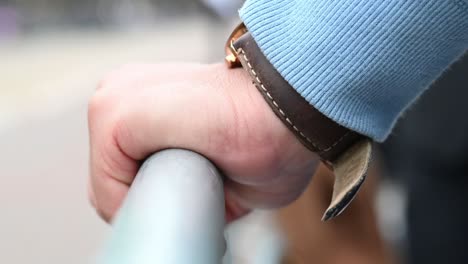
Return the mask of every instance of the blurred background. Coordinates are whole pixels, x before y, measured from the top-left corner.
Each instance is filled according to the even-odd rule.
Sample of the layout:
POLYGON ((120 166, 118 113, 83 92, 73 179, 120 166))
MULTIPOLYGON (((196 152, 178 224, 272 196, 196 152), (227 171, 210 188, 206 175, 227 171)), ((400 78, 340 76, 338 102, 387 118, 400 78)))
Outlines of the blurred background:
MULTIPOLYGON (((110 230, 97 216, 87 201, 86 184, 88 171, 87 102, 100 78, 107 72, 125 63, 143 62, 184 61, 213 62, 222 60, 224 41, 238 20, 237 9, 243 4, 240 0, 0 0, 0 263, 91 263, 110 230)), ((396 263, 451 263, 467 263, 468 259, 463 246, 467 232, 464 224, 468 218, 462 209, 465 201, 467 181, 465 176, 467 167, 465 153, 468 128, 462 116, 466 111, 467 80, 468 64, 466 58, 438 83, 407 115, 389 141, 379 151, 374 184, 368 184, 371 194, 360 200, 346 213, 352 220, 329 224, 327 228, 335 230, 339 228, 375 231, 361 249, 348 254, 346 248, 353 249, 353 238, 359 241, 360 233, 337 232, 310 234, 288 228, 288 218, 295 217, 303 218, 309 207, 307 197, 279 213, 261 213, 259 217, 245 220, 251 228, 239 227, 237 234, 247 234, 234 239, 241 241, 250 241, 253 234, 271 233, 278 229, 284 240, 296 240, 286 247, 285 255, 296 255, 289 258, 288 263, 344 263, 327 259, 325 250, 306 257, 304 253, 317 241, 320 247, 332 248, 336 254, 337 248, 323 243, 323 236, 335 236, 348 263, 384 263, 376 260, 359 261, 358 254, 372 256, 371 252, 385 248, 385 260, 392 259, 396 263), (380 249, 371 248, 373 241, 385 242, 380 249), (360 209, 370 207, 371 214, 362 216, 360 209), (432 130, 425 138, 419 135, 432 130), (274 226, 264 232, 265 226, 274 226), (360 225, 350 225, 354 221, 360 225)), ((244 245, 237 248, 233 253, 248 255, 255 248, 244 245)), ((322 211, 311 217, 318 221, 322 211)), ((320 229, 326 224, 317 224, 313 228, 320 229)), ((243 259, 243 263, 261 263, 243 259)), ((311 222, 304 222, 305 231, 311 222)))
POLYGON ((86 192, 86 181, 88 173, 87 103, 98 81, 109 71, 126 63, 136 62, 189 61, 210 62, 223 60, 223 44, 235 20, 236 10, 241 3, 233 1, 228 14, 218 13, 217 9, 207 5, 203 1, 183 0, 96 0, 0 0, 0 224, 0 263, 41 263, 45 264, 66 263, 91 263, 109 231, 108 226, 101 221, 89 205, 86 192))

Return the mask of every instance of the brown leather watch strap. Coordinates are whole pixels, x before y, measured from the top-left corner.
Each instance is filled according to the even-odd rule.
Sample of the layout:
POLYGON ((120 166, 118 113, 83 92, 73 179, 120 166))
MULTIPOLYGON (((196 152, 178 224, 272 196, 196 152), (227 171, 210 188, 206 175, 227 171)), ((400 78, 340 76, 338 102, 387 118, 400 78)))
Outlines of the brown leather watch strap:
POLYGON ((257 87, 264 97, 274 112, 307 148, 316 153, 325 161, 333 161, 342 153, 352 145, 364 137, 338 124, 324 115, 307 102, 274 68, 260 50, 256 43, 249 32, 246 32, 232 43, 239 60, 251 76, 257 87))
POLYGON ((338 124, 324 115, 307 102, 280 74, 270 63, 264 55, 245 26, 241 23, 231 35, 226 46, 226 60, 230 68, 243 66, 250 75, 255 85, 275 113, 283 122, 306 147, 319 155, 324 162, 333 170, 335 177, 332 199, 328 208, 323 216, 323 220, 328 220, 340 214, 349 204, 357 193, 365 179, 372 151, 372 143, 370 139, 338 124))

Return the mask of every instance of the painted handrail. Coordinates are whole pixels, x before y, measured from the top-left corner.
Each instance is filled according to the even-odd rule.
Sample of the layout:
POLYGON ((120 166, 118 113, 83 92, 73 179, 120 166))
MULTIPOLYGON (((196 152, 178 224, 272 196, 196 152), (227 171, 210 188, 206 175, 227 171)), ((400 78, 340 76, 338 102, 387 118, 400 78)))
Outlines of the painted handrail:
POLYGON ((223 187, 221 177, 215 166, 203 156, 187 150, 177 149, 169 149, 157 153, 148 158, 141 167, 131 187, 127 197, 113 224, 113 231, 110 238, 98 260, 98 264, 152 264, 156 263, 173 264, 220 264, 225 252, 226 245, 223 232, 225 224, 223 187))

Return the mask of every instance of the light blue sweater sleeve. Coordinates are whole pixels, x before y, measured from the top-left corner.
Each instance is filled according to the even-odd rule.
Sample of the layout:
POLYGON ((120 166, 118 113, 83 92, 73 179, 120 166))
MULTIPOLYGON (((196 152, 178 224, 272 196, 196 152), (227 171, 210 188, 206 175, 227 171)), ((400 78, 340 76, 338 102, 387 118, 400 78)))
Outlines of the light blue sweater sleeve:
POLYGON ((264 54, 281 75, 311 104, 321 112, 342 125, 368 136, 378 141, 382 141, 387 137, 399 116, 445 69, 468 49, 468 0, 277 0, 247 0, 240 12, 241 17, 264 54))

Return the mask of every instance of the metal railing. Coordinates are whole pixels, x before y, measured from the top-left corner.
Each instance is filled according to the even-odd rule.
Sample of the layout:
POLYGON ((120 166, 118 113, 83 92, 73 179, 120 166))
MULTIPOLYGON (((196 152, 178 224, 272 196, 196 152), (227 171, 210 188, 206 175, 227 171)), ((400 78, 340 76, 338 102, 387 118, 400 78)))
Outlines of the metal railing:
POLYGON ((225 249, 224 229, 225 223, 223 186, 221 177, 215 166, 203 156, 190 151, 178 149, 171 149, 162 151, 153 155, 147 159, 140 169, 132 185, 128 195, 114 222, 112 236, 98 260, 99 264, 147 264, 151 263, 192 264, 221 264, 225 249))

